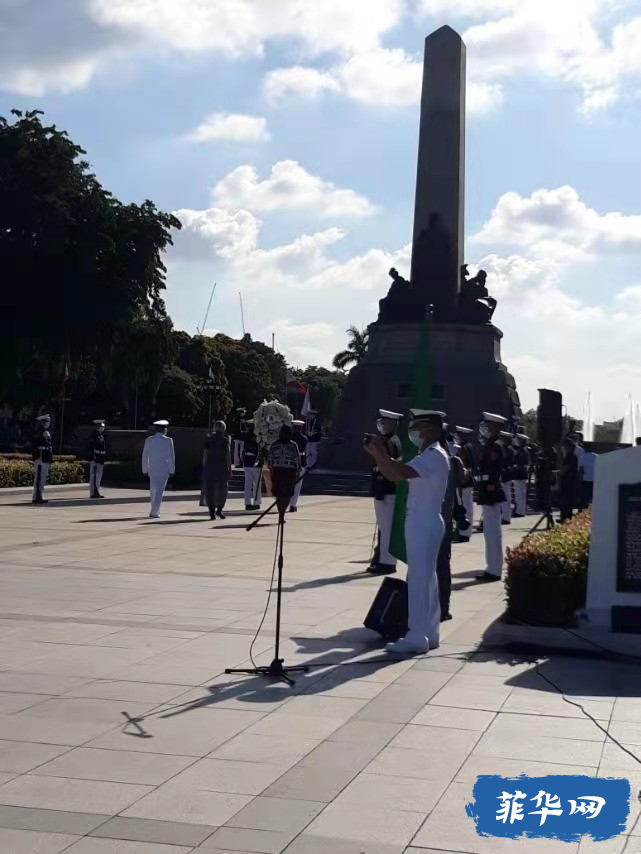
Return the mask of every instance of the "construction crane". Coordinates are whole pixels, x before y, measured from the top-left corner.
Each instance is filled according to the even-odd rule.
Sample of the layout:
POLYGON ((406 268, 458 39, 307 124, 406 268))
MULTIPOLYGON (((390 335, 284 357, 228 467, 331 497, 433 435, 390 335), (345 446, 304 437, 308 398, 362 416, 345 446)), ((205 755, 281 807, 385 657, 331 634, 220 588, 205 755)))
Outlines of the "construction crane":
POLYGON ((203 335, 205 330, 211 307, 215 292, 217 287, 217 283, 214 283, 212 289, 206 311, 202 326, 200 328, 196 325, 196 334, 199 336, 203 335))

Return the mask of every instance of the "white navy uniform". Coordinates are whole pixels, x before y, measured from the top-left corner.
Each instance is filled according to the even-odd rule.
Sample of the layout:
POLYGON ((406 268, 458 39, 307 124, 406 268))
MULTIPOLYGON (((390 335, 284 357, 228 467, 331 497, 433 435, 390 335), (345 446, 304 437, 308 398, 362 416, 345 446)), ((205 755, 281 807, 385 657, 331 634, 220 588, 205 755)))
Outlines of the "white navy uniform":
POLYGON ((438 554, 445 531, 445 526, 441 512, 448 481, 450 463, 447 454, 437 442, 424 450, 408 464, 420 476, 409 480, 405 534, 408 568, 407 572, 408 594, 408 631, 405 640, 420 649, 426 651, 439 647, 440 612, 438 582, 436 570, 438 554))
MULTIPOLYGON (((372 490, 377 528, 380 535, 379 540, 378 563, 371 566, 367 571, 376 574, 384 571, 390 573, 396 570, 397 559, 390 551, 390 546, 396 502, 396 488, 395 484, 387 480, 374 465, 372 476, 372 490)), ((383 435, 383 442, 390 459, 397 461, 402 459, 402 446, 398 434, 394 433, 383 435)), ((379 420, 384 419, 394 422, 397 426, 402 417, 400 413, 379 409, 379 420)))
MULTIPOLYGON (((503 448, 498 440, 498 434, 489 438, 483 448, 479 468, 479 503, 483 509, 483 527, 485 543, 486 570, 478 579, 499 581, 501 577, 504 557, 503 550, 501 520, 501 506, 505 498, 502 479, 504 464, 503 448)), ((504 424, 508 421, 501 416, 490 413, 483 413, 483 421, 495 424, 504 424)))
POLYGON ((150 510, 150 518, 158 518, 165 488, 169 477, 175 473, 175 457, 173 440, 159 431, 145 440, 142 456, 142 473, 149 476, 151 505, 150 510))

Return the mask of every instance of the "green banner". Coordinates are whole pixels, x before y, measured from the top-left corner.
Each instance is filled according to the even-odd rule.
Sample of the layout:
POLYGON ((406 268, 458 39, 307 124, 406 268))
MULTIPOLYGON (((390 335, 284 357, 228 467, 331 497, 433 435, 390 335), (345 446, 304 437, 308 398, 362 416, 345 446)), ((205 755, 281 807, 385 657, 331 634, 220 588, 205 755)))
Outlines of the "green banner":
MULTIPOLYGON (((421 334, 414 365, 414 376, 410 401, 410 408, 430 409, 432 404, 431 393, 430 364, 430 331, 429 322, 426 322, 421 334)), ((396 496, 395 509, 390 544, 390 553, 403 563, 407 563, 407 557, 405 539, 405 525, 408 491, 408 483, 404 481, 396 484, 396 496)), ((401 433, 401 439, 403 447, 403 462, 408 462, 416 456, 417 450, 408 438, 407 423, 403 422, 401 433)))

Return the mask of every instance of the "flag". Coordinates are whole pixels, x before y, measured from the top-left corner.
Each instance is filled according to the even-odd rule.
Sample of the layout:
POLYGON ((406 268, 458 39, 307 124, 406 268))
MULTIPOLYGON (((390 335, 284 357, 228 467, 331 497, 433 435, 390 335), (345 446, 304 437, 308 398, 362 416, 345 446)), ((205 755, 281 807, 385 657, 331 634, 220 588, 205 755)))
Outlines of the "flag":
POLYGON ((209 368, 208 375, 210 380, 213 380, 214 378, 213 369, 210 363, 209 368))
MULTIPOLYGON (((414 364, 414 377, 410 401, 410 408, 430 409, 431 405, 430 354, 430 328, 428 320, 422 330, 414 364)), ((403 563, 407 563, 407 556, 405 538, 405 526, 408 492, 408 481, 402 481, 396 483, 396 498, 394 515, 390 540, 390 553, 403 563)), ((417 450, 408 437, 407 425, 403 424, 401 430, 401 438, 403 446, 403 462, 408 462, 416 456, 417 450)))
POLYGON ((310 397, 308 388, 306 389, 305 398, 302 406, 301 413, 302 416, 307 417, 312 410, 311 409, 310 397))
POLYGON ((67 383, 70 379, 70 375, 68 361, 65 361, 63 380, 63 383, 67 383))

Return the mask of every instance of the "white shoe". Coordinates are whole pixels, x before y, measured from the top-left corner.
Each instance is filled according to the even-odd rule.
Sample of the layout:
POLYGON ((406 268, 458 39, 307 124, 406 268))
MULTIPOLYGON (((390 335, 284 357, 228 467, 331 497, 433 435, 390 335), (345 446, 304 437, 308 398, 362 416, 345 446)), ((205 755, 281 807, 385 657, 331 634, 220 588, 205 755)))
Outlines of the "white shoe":
POLYGON ((156 519, 156 518, 160 518, 160 514, 154 514, 150 513, 149 516, 149 518, 156 519))
POLYGON ((427 642, 420 644, 406 638, 404 638, 392 643, 386 644, 386 651, 393 655, 422 655, 427 653, 429 649, 427 642))

